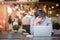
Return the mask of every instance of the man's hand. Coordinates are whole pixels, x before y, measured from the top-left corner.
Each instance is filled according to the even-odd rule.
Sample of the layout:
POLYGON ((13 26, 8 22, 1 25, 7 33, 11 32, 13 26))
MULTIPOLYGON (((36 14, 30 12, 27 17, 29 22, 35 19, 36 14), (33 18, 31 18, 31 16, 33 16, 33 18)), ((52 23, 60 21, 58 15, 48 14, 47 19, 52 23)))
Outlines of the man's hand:
POLYGON ((34 25, 33 23, 34 26, 40 21, 38 16, 34 21, 34 25))

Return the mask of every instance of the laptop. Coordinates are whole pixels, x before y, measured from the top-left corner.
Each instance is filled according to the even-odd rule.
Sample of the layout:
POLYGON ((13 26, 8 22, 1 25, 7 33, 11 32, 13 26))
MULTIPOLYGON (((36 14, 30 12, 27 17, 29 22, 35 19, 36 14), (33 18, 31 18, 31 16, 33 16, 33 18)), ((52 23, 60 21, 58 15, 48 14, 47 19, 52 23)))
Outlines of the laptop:
POLYGON ((51 36, 52 31, 52 27, 50 26, 34 26, 34 34, 32 35, 37 36, 51 36))

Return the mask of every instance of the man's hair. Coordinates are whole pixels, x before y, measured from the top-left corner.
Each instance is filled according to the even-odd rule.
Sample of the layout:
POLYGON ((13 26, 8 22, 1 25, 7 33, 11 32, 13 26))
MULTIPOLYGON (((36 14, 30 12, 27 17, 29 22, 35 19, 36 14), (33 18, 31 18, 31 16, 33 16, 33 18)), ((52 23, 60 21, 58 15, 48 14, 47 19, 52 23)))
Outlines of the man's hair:
POLYGON ((41 17, 45 17, 46 15, 46 13, 45 12, 41 10, 37 10, 35 13, 35 17, 39 17, 37 16, 41 17))

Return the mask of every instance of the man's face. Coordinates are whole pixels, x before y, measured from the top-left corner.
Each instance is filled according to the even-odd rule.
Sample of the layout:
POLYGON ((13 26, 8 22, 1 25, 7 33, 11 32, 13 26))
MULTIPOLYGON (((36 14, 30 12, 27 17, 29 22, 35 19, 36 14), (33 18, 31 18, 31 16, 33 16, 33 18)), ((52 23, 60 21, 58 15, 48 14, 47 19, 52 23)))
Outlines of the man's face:
POLYGON ((46 19, 43 17, 37 17, 36 20, 41 23, 46 19))
POLYGON ((40 19, 39 17, 40 23, 44 22, 45 18, 43 17, 41 17, 40 19))
POLYGON ((34 21, 34 25, 36 25, 38 22, 43 23, 45 19, 46 18, 38 17, 40 16, 36 17, 34 21))

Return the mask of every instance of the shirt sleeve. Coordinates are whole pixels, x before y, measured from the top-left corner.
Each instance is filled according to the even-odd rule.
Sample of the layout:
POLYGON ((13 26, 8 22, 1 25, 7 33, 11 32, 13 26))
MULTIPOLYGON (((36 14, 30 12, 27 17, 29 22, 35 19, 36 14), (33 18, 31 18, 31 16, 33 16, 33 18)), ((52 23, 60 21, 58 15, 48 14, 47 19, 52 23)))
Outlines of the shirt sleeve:
POLYGON ((53 29, 52 23, 50 19, 48 17, 46 21, 47 22, 47 26, 51 27, 51 32, 54 32, 53 29))
POLYGON ((52 28, 52 24, 51 20, 48 19, 47 24, 47 26, 51 26, 52 28))
POLYGON ((32 17, 32 19, 30 21, 30 33, 33 34, 34 32, 33 21, 34 23, 34 17, 32 17))
POLYGON ((30 27, 33 27, 34 19, 35 18, 31 18, 30 23, 30 27))

